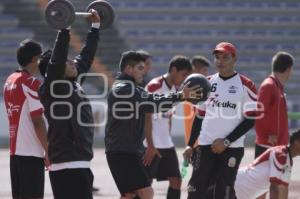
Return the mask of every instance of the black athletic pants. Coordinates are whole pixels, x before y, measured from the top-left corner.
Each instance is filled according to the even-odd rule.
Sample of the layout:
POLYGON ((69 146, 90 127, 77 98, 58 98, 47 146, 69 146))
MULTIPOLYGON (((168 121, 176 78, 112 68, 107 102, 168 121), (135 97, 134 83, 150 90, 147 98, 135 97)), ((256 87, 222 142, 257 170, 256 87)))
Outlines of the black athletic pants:
POLYGON ((193 154, 193 171, 192 176, 189 182, 188 189, 188 199, 231 199, 235 198, 234 184, 239 166, 242 158, 244 154, 244 148, 228 148, 221 154, 217 154, 213 153, 211 149, 211 145, 197 146, 193 154))

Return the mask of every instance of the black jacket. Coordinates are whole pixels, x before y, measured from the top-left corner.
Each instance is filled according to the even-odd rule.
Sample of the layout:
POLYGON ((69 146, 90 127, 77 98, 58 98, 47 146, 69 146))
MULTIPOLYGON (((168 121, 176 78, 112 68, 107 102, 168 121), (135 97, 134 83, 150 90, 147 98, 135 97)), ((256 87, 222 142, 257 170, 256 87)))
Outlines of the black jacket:
POLYGON ((132 77, 122 74, 114 83, 108 95, 108 105, 107 122, 105 132, 105 139, 106 153, 112 154, 113 153, 127 153, 141 155, 143 151, 144 129, 144 125, 145 113, 164 112, 172 108, 175 102, 181 101, 181 97, 179 93, 171 93, 168 95, 151 94, 146 92, 142 87, 136 86, 132 77))
MULTIPOLYGON (((94 133, 92 108, 80 84, 82 83, 84 79, 79 83, 74 79, 66 79, 64 74, 68 53, 69 43, 70 37, 69 30, 61 30, 58 34, 55 43, 54 49, 49 63, 47 69, 47 76, 39 91, 41 101, 45 109, 45 115, 49 123, 48 136, 48 151, 51 164, 52 163, 57 163, 73 161, 88 161, 92 159, 93 155, 93 151, 92 149, 94 133), (62 80, 66 82, 53 84, 53 82, 57 80, 62 80), (63 97, 60 95, 66 95, 63 97)), ((83 73, 87 73, 90 68, 95 55, 99 38, 99 29, 92 28, 88 34, 86 43, 79 55, 75 57, 75 64, 79 75, 83 73)))

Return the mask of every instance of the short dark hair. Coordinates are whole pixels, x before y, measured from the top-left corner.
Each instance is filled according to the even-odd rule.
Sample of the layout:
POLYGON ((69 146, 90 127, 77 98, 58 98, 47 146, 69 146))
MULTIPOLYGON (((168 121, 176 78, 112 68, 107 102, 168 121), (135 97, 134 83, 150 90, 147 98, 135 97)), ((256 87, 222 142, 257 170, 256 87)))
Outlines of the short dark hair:
POLYGON ((275 54, 272 59, 272 71, 275 72, 283 73, 284 72, 289 68, 293 66, 294 62, 294 57, 289 53, 280 51, 275 54))
POLYGON ((203 56, 197 55, 198 56, 194 56, 192 59, 192 65, 197 67, 198 65, 202 65, 208 67, 210 66, 210 62, 207 58, 203 56))
POLYGON ((133 66, 139 62, 144 62, 145 60, 143 56, 138 52, 136 51, 134 51, 130 50, 132 51, 127 51, 123 53, 122 54, 120 61, 119 67, 122 73, 123 71, 127 65, 133 66))
POLYGON ((290 145, 292 145, 296 140, 300 140, 300 129, 295 130, 291 135, 290 138, 290 145))
POLYGON ((31 62, 34 56, 37 56, 41 54, 42 52, 42 48, 41 44, 31 39, 26 39, 22 41, 21 41, 19 46, 17 49, 17 60, 20 66, 25 67, 31 62))
POLYGON ((49 49, 43 53, 40 58, 39 66, 40 74, 45 77, 45 76, 47 69, 48 64, 50 60, 52 54, 52 50, 49 49))
POLYGON ((148 58, 152 58, 151 54, 148 52, 142 49, 138 50, 137 52, 141 54, 146 61, 148 58))
POLYGON ((175 56, 170 60, 169 65, 169 73, 173 67, 175 67, 177 71, 186 70, 191 71, 192 69, 192 65, 190 59, 188 57, 181 55, 177 55, 175 56))

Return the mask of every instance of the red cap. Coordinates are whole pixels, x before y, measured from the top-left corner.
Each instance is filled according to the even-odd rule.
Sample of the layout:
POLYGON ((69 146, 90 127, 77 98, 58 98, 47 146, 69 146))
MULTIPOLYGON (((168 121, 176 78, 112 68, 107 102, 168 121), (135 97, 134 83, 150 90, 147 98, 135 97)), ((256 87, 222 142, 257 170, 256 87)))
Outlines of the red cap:
POLYGON ((216 52, 221 52, 230 53, 234 55, 235 57, 236 55, 236 49, 234 45, 228 42, 222 42, 218 44, 215 48, 213 52, 213 54, 218 53, 216 52))

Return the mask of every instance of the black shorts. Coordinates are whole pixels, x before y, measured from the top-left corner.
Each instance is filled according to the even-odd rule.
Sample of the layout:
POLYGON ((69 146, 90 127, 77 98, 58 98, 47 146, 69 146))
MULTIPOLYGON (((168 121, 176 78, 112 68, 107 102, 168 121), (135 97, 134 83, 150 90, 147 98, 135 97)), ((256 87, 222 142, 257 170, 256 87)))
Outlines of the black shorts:
POLYGON ((141 158, 140 156, 133 154, 120 153, 116 154, 106 154, 107 161, 112 175, 119 191, 123 197, 126 193, 131 193, 135 191, 136 190, 150 186, 150 182, 148 178, 145 170, 142 163, 141 158))
POLYGON ((211 199, 209 198, 220 199, 228 198, 230 199, 235 198, 234 185, 238 169, 242 158, 244 153, 244 148, 228 148, 221 154, 217 154, 213 153, 211 149, 211 145, 207 145, 203 146, 199 146, 195 148, 192 159, 193 171, 192 176, 189 182, 188 189, 188 199, 211 199))
POLYGON ((45 174, 44 159, 42 158, 30 156, 24 156, 14 155, 10 157, 10 168, 11 182, 12 194, 13 198, 42 198, 44 195, 44 184, 45 174))
POLYGON ((255 147, 255 159, 258 157, 268 149, 269 148, 263 147, 261 146, 256 144, 255 147))
POLYGON ((180 172, 178 159, 175 148, 173 146, 172 148, 162 149, 158 149, 162 157, 160 158, 156 155, 150 166, 145 167, 147 171, 148 175, 150 179, 155 179, 158 181, 168 180, 169 177, 176 177, 181 178, 180 172))
POLYGON ((92 194, 93 176, 92 171, 88 168, 75 168, 73 169, 64 169, 56 171, 50 171, 49 173, 51 185, 54 197, 54 199, 65 199, 69 198, 76 199, 91 199, 93 198, 92 194))

